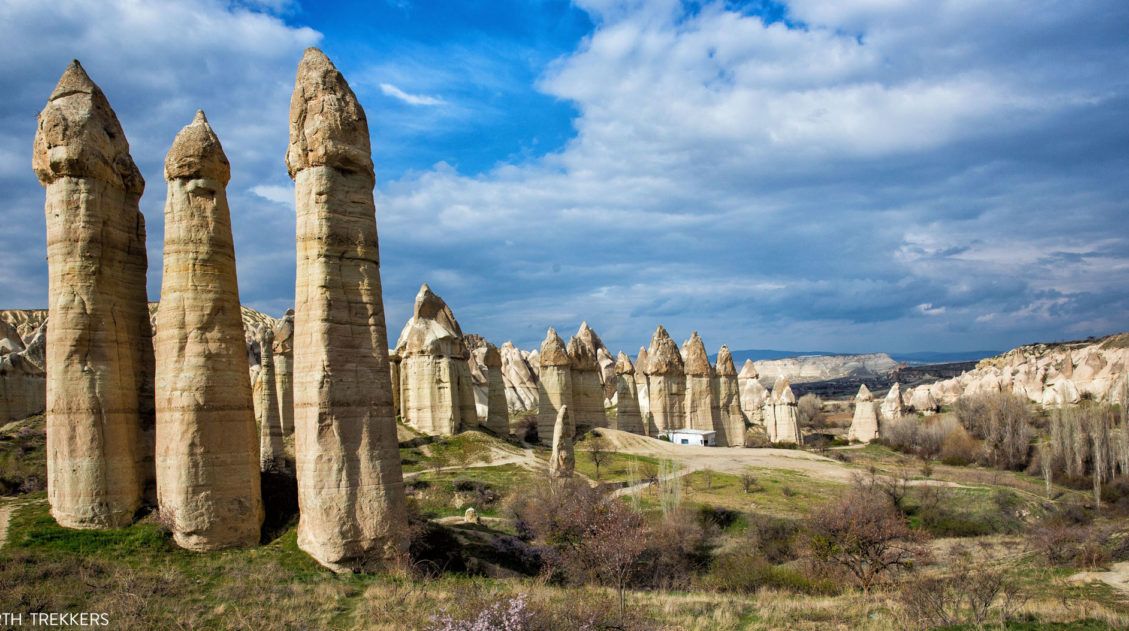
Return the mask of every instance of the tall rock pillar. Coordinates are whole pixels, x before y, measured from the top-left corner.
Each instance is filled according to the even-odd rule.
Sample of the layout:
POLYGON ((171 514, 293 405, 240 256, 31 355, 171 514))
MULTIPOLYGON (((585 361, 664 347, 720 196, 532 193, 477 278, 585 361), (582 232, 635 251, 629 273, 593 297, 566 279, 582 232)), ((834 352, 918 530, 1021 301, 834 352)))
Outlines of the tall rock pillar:
POLYGON ((872 394, 864 383, 860 388, 855 398, 855 408, 851 426, 848 433, 848 440, 868 443, 879 437, 879 425, 872 394))
POLYGON ((275 364, 273 328, 268 324, 262 327, 258 334, 261 348, 260 370, 254 393, 257 400, 256 411, 260 440, 260 468, 264 471, 283 471, 289 469, 286 460, 281 410, 278 398, 277 373, 275 364))
POLYGON ((276 322, 273 329, 273 336, 274 340, 273 353, 275 384, 280 417, 280 422, 284 436, 292 436, 294 429, 293 365, 293 336, 294 310, 286 310, 283 317, 276 322))
POLYGON ((575 336, 570 339, 567 350, 571 359, 573 396, 570 411, 574 426, 593 427, 607 427, 607 422, 604 405, 605 395, 601 370, 598 361, 598 350, 603 347, 603 343, 587 323, 583 322, 575 336))
POLYGON ((537 423, 539 441, 545 443, 551 442, 559 411, 566 405, 571 409, 574 389, 571 374, 571 361, 563 341, 553 328, 549 328, 546 337, 540 347, 538 360, 540 365, 538 386, 539 392, 539 401, 537 423))
POLYGON ((650 412, 649 384, 646 372, 648 368, 647 348, 640 347, 634 366, 635 370, 635 378, 638 406, 643 423, 642 433, 647 436, 657 436, 657 428, 653 427, 653 416, 650 412))
POLYGON ((703 341, 695 330, 682 347, 686 384, 685 414, 686 413, 686 428, 709 431, 716 431, 718 437, 723 436, 717 425, 717 409, 713 394, 713 369, 709 362, 703 341))
POLYGON ((145 184, 130 155, 126 136, 104 95, 76 60, 66 69, 38 119, 32 166, 46 193, 47 254, 49 277, 49 326, 46 333, 46 408, 48 496, 53 517, 63 526, 75 528, 107 528, 127 525, 140 505, 148 481, 152 479, 152 341, 146 294, 145 222, 138 205, 145 184))
POLYGON ((366 115, 344 78, 321 50, 307 49, 299 66, 290 109, 290 142, 286 158, 288 170, 296 184, 297 254, 294 353, 294 398, 296 465, 300 512, 298 545, 322 564, 338 570, 365 568, 370 561, 400 555, 407 547, 405 496, 392 403, 386 327, 382 301, 378 242, 373 195, 375 181, 366 115))
POLYGON ((741 407, 737 373, 730 351, 724 344, 720 349, 716 361, 713 394, 718 413, 719 444, 734 447, 743 447, 745 443, 746 428, 745 423, 746 419, 741 407))
POLYGON ((488 371, 487 377, 488 381, 488 412, 486 422, 486 428, 503 438, 509 435, 508 406, 506 396, 506 387, 503 375, 501 354, 498 348, 488 343, 484 357, 484 363, 488 371))
MULTIPOLYGON (((264 514, 260 491, 259 449, 239 298, 231 223, 225 188, 230 178, 230 166, 218 139, 201 111, 192 122, 178 133, 165 160, 165 177, 169 184, 165 212, 164 266, 155 337, 157 438, 156 443, 157 486, 160 508, 173 522, 173 536, 178 545, 193 550, 209 550, 257 543, 264 514)), ((269 361, 269 350, 264 350, 264 363, 269 361)))
POLYGON ((636 371, 629 358, 625 353, 619 352, 615 366, 616 380, 617 414, 616 429, 642 435, 644 434, 643 418, 640 411, 636 379, 636 371))
POLYGON ((674 429, 681 429, 685 427, 685 393, 686 385, 683 361, 677 345, 660 324, 653 335, 647 358, 647 381, 649 389, 650 413, 653 417, 655 436, 659 433, 674 429))

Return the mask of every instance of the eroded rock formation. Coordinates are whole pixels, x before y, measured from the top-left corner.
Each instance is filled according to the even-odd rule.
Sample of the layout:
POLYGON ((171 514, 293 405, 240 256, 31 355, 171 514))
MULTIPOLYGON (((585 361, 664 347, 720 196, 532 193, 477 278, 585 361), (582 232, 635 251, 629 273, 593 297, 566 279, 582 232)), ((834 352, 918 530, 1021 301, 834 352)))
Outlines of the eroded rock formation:
POLYGON ((293 356, 293 334, 294 312, 291 308, 277 321, 273 325, 273 355, 275 383, 279 408, 280 422, 284 436, 292 436, 294 427, 293 356))
POLYGON ((884 420, 891 421, 902 418, 905 414, 905 407, 903 403, 901 388, 899 383, 894 383, 888 392, 881 405, 881 415, 884 420))
POLYGON ((552 438, 552 450, 549 465, 549 473, 551 478, 568 478, 573 476, 575 464, 574 449, 575 424, 571 418, 568 405, 562 405, 556 413, 552 438))
POLYGON ((38 119, 32 166, 46 193, 47 254, 49 277, 49 321, 46 339, 46 403, 48 491, 52 514, 63 527, 104 528, 130 524, 152 475, 153 377, 151 328, 147 310, 145 228, 138 204, 145 184, 130 155, 126 137, 105 96, 76 61, 66 69, 38 119))
POLYGON ((487 370, 488 390, 488 409, 485 424, 486 428, 498 435, 504 437, 509 434, 508 407, 506 396, 506 387, 502 371, 502 360, 500 350, 492 344, 488 344, 484 353, 483 362, 487 370))
MULTIPOLYGON (((154 347, 156 359, 156 459, 158 499, 161 511, 172 523, 172 533, 178 545, 196 551, 257 544, 264 515, 259 485, 259 449, 236 274, 234 246, 225 188, 230 178, 230 167, 219 141, 201 111, 194 120, 177 134, 164 162, 168 190, 165 213, 164 264, 154 347)), ((269 366, 273 391, 273 369, 269 348, 263 354, 262 365, 269 366)), ((273 403, 265 413, 277 420, 277 405, 273 403)))
POLYGON ((686 383, 685 390, 685 427, 698 430, 717 431, 717 409, 713 396, 713 369, 709 362, 703 341, 695 330, 682 347, 686 383))
POLYGON ((322 564, 337 569, 362 568, 375 559, 403 554, 407 546, 405 498, 392 401, 386 325, 381 294, 379 254, 373 194, 375 180, 366 115, 344 78, 320 50, 307 49, 299 66, 290 111, 290 142, 285 162, 296 184, 297 234, 296 300, 294 330, 294 400, 296 459, 300 512, 298 545, 322 564))
POLYGON ((0 318, 4 326, 0 334, 4 338, 0 353, 0 424, 44 412, 46 403, 46 375, 45 365, 47 325, 46 319, 25 341, 16 328, 0 318))
POLYGON ((655 427, 657 433, 685 427, 685 391, 686 385, 683 361, 677 345, 664 328, 659 325, 652 337, 650 347, 647 354, 647 368, 646 373, 649 392, 650 408, 649 412, 653 416, 655 427))
POLYGON ((713 398, 717 409, 717 442, 721 446, 741 447, 745 446, 746 420, 741 406, 738 376, 729 348, 723 344, 718 353, 714 370, 713 398))
POLYGON ((427 435, 452 435, 478 426, 478 417, 467 349, 462 338, 462 331, 448 305, 424 283, 417 294, 412 315, 400 335, 395 349, 400 358, 400 394, 401 414, 404 422, 427 435))
POLYGON ((653 426, 653 415, 651 415, 650 404, 649 382, 646 372, 648 365, 647 351, 645 347, 640 347, 635 361, 635 377, 638 405, 643 423, 643 434, 649 436, 657 436, 657 428, 653 426))
POLYGON ((573 394, 570 408, 574 425, 586 427, 605 427, 607 423, 604 405, 605 396, 602 373, 597 358, 598 350, 603 347, 603 343, 587 323, 583 322, 575 336, 570 339, 567 349, 571 362, 573 394))
POLYGON ((746 360, 738 376, 738 382, 740 389, 740 401, 742 410, 751 424, 765 426, 764 411, 764 405, 768 395, 768 390, 759 382, 759 375, 752 360, 746 360))
POLYGON ((766 431, 771 442, 776 443, 788 443, 803 444, 798 419, 797 400, 786 377, 781 376, 776 379, 771 394, 766 400, 764 406, 764 419, 766 431))
POLYGON ((571 370, 572 361, 563 341, 554 329, 550 327, 541 345, 538 356, 539 366, 539 402, 537 424, 539 441, 548 442, 552 440, 554 430, 560 411, 566 406, 571 406, 574 392, 571 370))
POLYGON ((619 352, 615 368, 617 388, 617 414, 614 428, 623 431, 639 434, 645 434, 643 419, 639 406, 639 400, 637 390, 636 371, 629 358, 626 354, 619 352))
POLYGON ((258 333, 261 349, 261 364, 258 377, 253 386, 253 394, 256 401, 255 410, 260 439, 260 468, 264 471, 286 471, 290 468, 287 462, 280 404, 278 396, 276 362, 274 352, 274 332, 271 326, 262 326, 258 333))
MULTIPOLYGON (((536 373, 521 352, 508 340, 500 349, 502 364, 502 374, 504 381, 507 404, 510 411, 514 413, 518 413, 537 409, 539 399, 536 373)), ((510 431, 514 432, 516 428, 511 426, 510 431)))
POLYGON ((855 398, 855 409, 851 425, 848 432, 848 440, 868 443, 878 438, 879 430, 878 420, 872 394, 865 384, 862 384, 855 398))

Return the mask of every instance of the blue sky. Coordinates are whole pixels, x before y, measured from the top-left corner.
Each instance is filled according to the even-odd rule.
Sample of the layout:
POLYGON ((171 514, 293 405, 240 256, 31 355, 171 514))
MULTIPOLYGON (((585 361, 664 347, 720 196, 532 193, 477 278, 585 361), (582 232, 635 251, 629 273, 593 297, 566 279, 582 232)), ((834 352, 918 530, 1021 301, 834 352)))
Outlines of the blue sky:
POLYGON ((148 186, 142 204, 149 226, 150 298, 159 297, 165 187, 160 166, 174 134, 203 107, 234 165, 230 191, 243 302, 277 315, 292 303, 294 277, 294 196, 284 166, 289 95, 302 48, 318 45, 336 61, 366 107, 373 138, 386 308, 392 337, 403 326, 419 283, 426 282, 449 302, 466 330, 532 348, 550 324, 569 333, 586 319, 613 349, 636 350, 661 322, 681 341, 698 329, 709 347, 892 351, 1000 349, 1031 341, 1073 338, 1129 329, 1129 4, 1118 0, 801 0, 736 3, 602 0, 451 3, 402 0, 322 3, 281 0, 70 1, 7 0, 0 4, 0 89, 0 307, 42 307, 47 303, 42 191, 29 168, 35 117, 68 60, 79 57, 119 114, 148 186))

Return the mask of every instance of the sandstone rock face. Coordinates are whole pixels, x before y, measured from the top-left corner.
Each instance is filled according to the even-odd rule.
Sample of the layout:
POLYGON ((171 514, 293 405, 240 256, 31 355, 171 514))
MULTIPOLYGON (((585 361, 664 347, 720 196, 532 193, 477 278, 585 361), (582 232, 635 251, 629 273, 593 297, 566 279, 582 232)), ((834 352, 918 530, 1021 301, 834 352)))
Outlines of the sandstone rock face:
POLYGON ((487 370, 488 388, 488 410, 485 424, 486 428, 498 435, 504 437, 509 434, 509 424, 508 405, 506 397, 506 387, 502 372, 502 358, 499 349, 492 345, 488 345, 485 350, 483 361, 487 370))
POLYGON ((480 520, 479 516, 476 510, 472 507, 468 507, 464 513, 463 522, 467 524, 479 524, 480 520))
MULTIPOLYGON (((156 361, 156 458, 158 499, 162 513, 170 517, 176 544, 196 551, 257 544, 264 515, 260 492, 259 438, 256 429, 239 298, 231 223, 225 190, 231 171, 220 143, 201 111, 194 120, 177 135, 164 163, 168 192, 165 210, 164 266, 154 345, 156 361)), ((260 362, 269 370, 270 389, 273 393, 273 367, 268 346, 260 362)), ((277 425, 277 403, 272 400, 263 411, 277 425)))
POLYGON ((1030 401, 1048 407, 1076 404, 1084 396, 1099 402, 1112 402, 1116 395, 1116 385, 1129 374, 1129 333, 1122 333, 1095 340, 1049 344, 1034 344, 1018 347, 1000 355, 982 360, 974 369, 954 378, 936 382, 928 386, 934 401, 939 404, 951 404, 961 397, 1006 392, 1025 397, 1030 401))
POLYGON ((647 359, 647 379, 649 391, 650 407, 649 413, 653 415, 656 433, 685 427, 685 396, 686 382, 683 361, 677 345, 660 324, 652 337, 647 359))
POLYGON ((754 362, 761 378, 770 381, 783 375, 791 382, 799 383, 828 380, 852 376, 860 377, 882 375, 888 374, 897 367, 897 363, 885 353, 855 355, 818 355, 793 357, 776 360, 765 360, 754 362))
POLYGON ((477 424, 481 426, 486 424, 489 411, 489 385, 488 370, 484 364, 486 347, 471 347, 468 342, 468 364, 477 419, 477 424))
POLYGON ((46 383, 45 360, 47 323, 45 318, 40 327, 25 339, 20 335, 17 328, 3 319, 4 314, 0 314, 0 321, 6 326, 0 334, 7 337, 8 345, 0 349, 0 424, 13 420, 21 419, 43 412, 46 405, 46 383))
POLYGON ((549 473, 551 478, 568 478, 573 476, 575 462, 573 441, 575 436, 575 425, 572 421, 568 406, 563 404, 557 412, 554 425, 551 457, 549 463, 549 473))
POLYGON ((768 390, 759 382, 759 375, 752 360, 746 360, 738 376, 738 382, 740 389, 740 400, 741 408, 751 424, 765 426, 764 415, 763 411, 765 402, 768 396, 768 390))
POLYGON ((540 348, 538 356, 539 364, 539 408, 537 424, 538 430, 538 439, 543 443, 551 440, 561 410, 566 406, 571 406, 574 390, 571 367, 572 361, 562 340, 553 328, 549 328, 540 348))
MULTIPOLYGON (((504 382, 507 405, 511 412, 518 413, 537 409, 539 402, 537 379, 536 373, 521 352, 508 340, 500 349, 502 364, 502 374, 504 382)), ((516 427, 510 427, 511 433, 515 431, 516 427)))
POLYGON ((913 390, 911 402, 911 407, 917 412, 926 415, 931 415, 936 413, 940 408, 939 404, 935 401, 929 388, 925 387, 918 387, 913 390))
POLYGON ((879 426, 872 394, 864 383, 855 398, 855 409, 852 422, 848 432, 848 440, 868 443, 878 438, 879 426))
POLYGON ((645 433, 642 416, 639 407, 639 400, 637 392, 636 371, 629 358, 626 354, 619 352, 615 368, 617 380, 617 416, 614 429, 642 435, 645 433))
POLYGON ((722 433, 717 426, 717 410, 713 395, 713 369, 709 362, 703 342, 696 331, 683 345, 682 350, 686 382, 685 401, 686 427, 706 431, 718 431, 719 439, 722 433))
POLYGON ((427 435, 451 435, 478 426, 478 416, 469 361, 469 353, 462 338, 462 331, 447 304, 424 283, 417 294, 413 314, 401 333, 395 351, 400 357, 401 404, 403 421, 427 435))
POLYGON ((905 414, 900 384, 895 382, 888 392, 881 405, 880 410, 882 419, 889 421, 896 420, 902 418, 905 414))
POLYGON ((283 317, 273 324, 273 350, 274 372, 281 426, 284 436, 292 436, 294 429, 293 355, 293 336, 294 310, 286 310, 283 317))
POLYGON ((645 347, 640 347, 636 357, 635 368, 635 375, 636 389, 638 397, 638 405, 643 423, 643 434, 649 436, 653 436, 657 435, 657 429, 651 426, 653 423, 648 424, 648 419, 654 420, 650 413, 649 385, 646 373, 648 365, 647 351, 645 347))
POLYGON ((575 336, 569 340, 567 349, 571 362, 573 393, 570 408, 574 425, 588 427, 607 427, 607 422, 604 405, 604 383, 597 357, 598 350, 603 347, 603 343, 587 323, 583 322, 575 336))
POLYGON ((615 369, 617 359, 613 358, 607 348, 601 345, 597 350, 597 363, 599 367, 602 382, 604 390, 604 408, 608 407, 610 401, 614 399, 617 391, 617 385, 615 369))
POLYGON ((723 345, 719 351, 714 369, 714 379, 713 396, 718 412, 717 420, 718 442, 719 446, 741 447, 745 446, 746 420, 741 407, 738 375, 729 348, 723 345))
POLYGON ((392 404, 394 417, 402 420, 402 411, 400 399, 400 392, 402 387, 400 371, 401 365, 401 359, 398 353, 393 349, 389 349, 390 379, 392 390, 392 404))
POLYGON ((259 331, 261 350, 261 368, 253 389, 253 394, 256 401, 255 410, 260 439, 260 468, 264 471, 289 471, 287 462, 281 413, 278 397, 274 350, 274 333, 272 327, 264 326, 259 331))
POLYGON ((773 387, 771 394, 766 400, 763 413, 766 431, 771 443, 788 443, 803 444, 798 419, 797 400, 786 377, 778 377, 773 387))
POLYGON ((144 220, 138 205, 145 183, 130 156, 126 137, 106 98, 76 61, 67 68, 39 117, 33 152, 33 168, 46 193, 47 254, 49 273, 49 325, 46 341, 46 404, 48 487, 52 514, 62 526, 77 528, 121 527, 131 522, 152 474, 153 388, 152 338, 145 291, 146 261, 144 220))
POLYGON ((296 183, 297 233, 296 301, 294 327, 294 400, 296 460, 300 513, 298 545, 318 561, 335 569, 363 568, 372 560, 402 554, 407 546, 405 497, 391 396, 387 336, 381 293, 379 255, 373 195, 374 177, 366 116, 351 89, 327 57, 317 49, 308 49, 299 66, 290 111, 290 142, 286 158, 289 173, 296 183))

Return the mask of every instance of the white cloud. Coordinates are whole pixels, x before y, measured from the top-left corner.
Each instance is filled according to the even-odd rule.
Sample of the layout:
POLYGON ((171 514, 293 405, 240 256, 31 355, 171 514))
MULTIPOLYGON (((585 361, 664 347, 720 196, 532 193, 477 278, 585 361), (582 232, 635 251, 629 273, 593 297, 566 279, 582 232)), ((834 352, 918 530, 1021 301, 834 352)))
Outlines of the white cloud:
POLYGON ((380 88, 383 94, 395 98, 411 105, 420 106, 436 106, 444 104, 443 100, 439 98, 425 95, 417 95, 408 93, 389 83, 380 83, 380 88))

